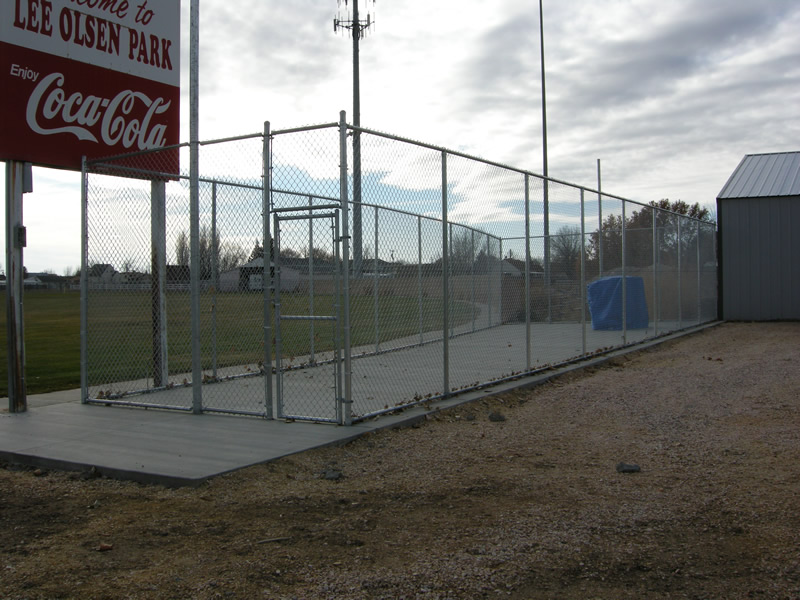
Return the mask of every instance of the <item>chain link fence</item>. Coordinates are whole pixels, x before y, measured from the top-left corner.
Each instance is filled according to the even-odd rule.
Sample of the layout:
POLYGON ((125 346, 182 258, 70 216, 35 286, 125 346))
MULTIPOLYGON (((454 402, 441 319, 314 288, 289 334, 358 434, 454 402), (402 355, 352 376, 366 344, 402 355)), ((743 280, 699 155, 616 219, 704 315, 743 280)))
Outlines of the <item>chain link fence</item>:
POLYGON ((84 401, 331 422, 347 424, 415 403, 483 386, 716 319, 716 225, 460 153, 340 123, 278 131, 200 144, 197 183, 188 172, 189 145, 87 163, 84 170, 84 214, 82 387, 84 401), (196 218, 192 209, 192 187, 197 187, 196 218))

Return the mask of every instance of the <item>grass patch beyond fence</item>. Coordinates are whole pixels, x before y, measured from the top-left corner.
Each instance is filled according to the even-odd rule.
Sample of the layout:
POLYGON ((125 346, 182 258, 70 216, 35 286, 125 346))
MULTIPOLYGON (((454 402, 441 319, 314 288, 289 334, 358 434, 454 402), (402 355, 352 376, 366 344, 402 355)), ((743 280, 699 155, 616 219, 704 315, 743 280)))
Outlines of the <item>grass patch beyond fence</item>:
MULTIPOLYGON (((37 291, 25 291, 24 302, 26 357, 26 390, 30 395, 80 387, 80 293, 76 292, 37 291)), ((98 368, 115 381, 135 379, 148 372, 152 348, 150 295, 143 292, 90 292, 89 311, 89 369, 98 368)), ((217 295, 217 351, 220 366, 258 362, 263 353, 262 296, 250 293, 232 293, 217 295)), ((377 330, 381 342, 415 334, 420 331, 441 330, 442 300, 437 298, 422 299, 422 324, 419 319, 420 305, 417 298, 391 296, 381 298, 377 330)), ((190 321, 189 298, 185 293, 169 293, 167 298, 169 357, 170 373, 191 371, 190 321)), ((375 342, 374 298, 354 295, 351 299, 352 344, 356 346, 375 342)), ((284 356, 308 354, 309 350, 309 324, 305 322, 289 322, 284 325, 284 356)), ((210 295, 201 298, 202 355, 205 370, 210 354, 210 295)), ((283 295, 284 314, 303 314, 307 308, 307 297, 283 295)), ((330 350, 333 336, 330 323, 316 325, 317 351, 330 350)), ((4 342, 0 350, 0 396, 8 395, 7 346, 4 342)), ((456 302, 451 308, 452 325, 464 323, 472 317, 470 304, 456 302)), ((316 314, 330 314, 333 310, 331 296, 317 298, 316 314)), ((6 313, 4 309, 0 315, 0 327, 7 338, 6 313)), ((5 292, 0 294, 5 305, 5 292)))
MULTIPOLYGON (((26 389, 28 394, 34 394, 80 387, 80 294, 76 291, 32 291, 26 290, 23 299, 25 344, 26 348, 26 389)), ((3 333, 4 342, 0 347, 0 396, 8 396, 8 381, 6 293, 0 292, 4 309, 0 313, 0 329, 3 333)))

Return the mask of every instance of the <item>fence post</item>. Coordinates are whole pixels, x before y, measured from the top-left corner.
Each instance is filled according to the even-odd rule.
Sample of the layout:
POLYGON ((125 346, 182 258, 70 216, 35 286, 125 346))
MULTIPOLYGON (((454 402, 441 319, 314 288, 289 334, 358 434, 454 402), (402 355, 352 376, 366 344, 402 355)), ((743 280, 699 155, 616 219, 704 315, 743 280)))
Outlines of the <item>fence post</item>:
POLYGON ((422 274, 422 216, 417 216, 418 244, 418 301, 419 323, 420 345, 422 345, 424 341, 423 314, 423 297, 422 274))
POLYGON ((449 276, 448 209, 447 170, 447 156, 446 151, 441 151, 442 185, 442 278, 443 312, 442 330, 443 346, 443 397, 447 397, 449 393, 449 318, 449 276))
POLYGON ((88 399, 88 177, 86 156, 82 158, 81 203, 81 251, 80 290, 80 370, 81 392, 81 403, 87 403, 88 399))
MULTIPOLYGON (((452 223, 448 223, 448 232, 449 238, 448 243, 449 249, 448 258, 452 258, 453 250, 453 227, 452 223)), ((452 311, 450 314, 450 318, 448 321, 448 325, 447 336, 452 337, 454 333, 452 319, 452 311)), ((452 268, 452 264, 448 259, 448 266, 447 275, 448 279, 451 279, 453 277, 452 268)), ((448 311, 451 305, 448 300, 448 311)))
MULTIPOLYGON (((280 261, 270 266, 271 284, 273 300, 275 325, 276 325, 275 342, 276 395, 277 399, 277 417, 280 419, 284 417, 283 370, 283 359, 282 336, 284 330, 282 326, 281 279, 280 261)), ((272 224, 273 232, 269 241, 277 246, 280 254, 281 243, 280 236, 280 223, 277 216, 272 224)), ((269 252, 264 248, 264 265, 269 252)), ((266 236, 264 245, 266 247, 266 236)), ((265 235, 270 235, 267 231, 265 235)))
MULTIPOLYGON (((309 307, 311 316, 315 314, 314 297, 314 262, 313 253, 314 245, 313 200, 313 196, 308 196, 309 206, 309 243, 308 250, 309 254, 308 258, 309 274, 308 280, 309 290, 309 307)), ((314 319, 309 322, 310 328, 310 360, 312 364, 316 364, 315 355, 315 330, 314 319)))
POLYGON ((503 239, 498 237, 499 251, 499 268, 498 305, 498 326, 503 324, 503 261, 503 239))
POLYGON ((475 285, 475 230, 471 228, 470 232, 471 242, 470 253, 471 261, 470 259, 471 283, 471 304, 472 326, 472 332, 475 332, 476 322, 476 308, 475 285))
POLYGON ((598 268, 599 266, 598 274, 598 278, 602 278, 603 274, 603 229, 602 206, 601 167, 600 159, 597 159, 598 189, 598 268))
POLYGON ((373 293, 374 315, 375 341, 375 351, 377 354, 380 350, 380 337, 379 314, 378 283, 378 254, 379 234, 378 230, 379 224, 378 206, 374 206, 374 212, 375 218, 374 225, 375 229, 374 234, 373 280, 373 293))
POLYGON ((584 189, 581 187, 580 194, 581 235, 581 243, 580 247, 581 251, 580 264, 581 275, 580 279, 581 291, 581 314, 582 336, 582 352, 585 356, 587 352, 586 310, 586 305, 587 301, 586 294, 586 275, 585 252, 585 202, 584 189))
POLYGON ((532 363, 531 350, 531 332, 530 295, 530 206, 529 175, 525 174, 524 179, 525 207, 525 271, 524 280, 525 290, 524 294, 525 310, 526 344, 526 370, 530 372, 532 363))
POLYGON ((627 344, 627 284, 626 261, 626 202, 622 201, 622 255, 621 259, 622 277, 622 320, 623 344, 627 344))
POLYGON ((343 227, 342 236, 343 288, 344 306, 343 310, 344 346, 344 398, 342 398, 342 422, 346 425, 352 425, 352 386, 351 353, 350 308, 349 273, 350 251, 349 216, 348 195, 347 166, 347 127, 345 117, 345 111, 341 111, 339 124, 340 142, 340 200, 342 208, 342 219, 343 227))
POLYGON ((701 297, 701 263, 700 240, 701 231, 699 219, 696 222, 696 237, 697 267, 697 322, 698 324, 702 322, 701 315, 702 306, 701 297))
POLYGON ((264 248, 264 270, 262 276, 263 298, 263 313, 264 349, 263 364, 265 376, 265 417, 273 420, 273 385, 272 372, 273 368, 272 349, 272 285, 271 266, 269 262, 269 251, 267 247, 269 236, 270 211, 272 204, 272 153, 271 126, 270 121, 265 121, 264 126, 262 157, 262 237, 264 248))
POLYGON ((677 284, 678 290, 678 329, 682 329, 682 251, 682 237, 681 218, 679 215, 677 218, 677 276, 678 280, 677 284))
POLYGON ((211 343, 212 376, 215 381, 218 375, 217 354, 217 296, 219 289, 219 267, 218 263, 219 253, 219 242, 217 232, 217 183, 215 180, 212 184, 212 217, 211 240, 211 279, 212 283, 211 292, 212 296, 211 301, 211 343))
POLYGON ((544 273, 547 302, 547 323, 552 323, 552 301, 550 253, 550 249, 549 210, 549 181, 546 176, 543 180, 544 185, 543 192, 543 215, 544 237, 544 273))
POLYGON ((488 318, 487 328, 492 328, 492 300, 491 269, 491 244, 488 232, 486 235, 486 282, 487 296, 488 318))
POLYGON ((165 181, 151 180, 151 317, 153 381, 154 387, 161 387, 167 385, 168 377, 167 330, 166 311, 166 187, 165 181))
POLYGON ((652 249, 653 289, 653 310, 654 336, 658 336, 658 327, 660 304, 658 280, 659 272, 658 266, 659 254, 657 218, 659 209, 653 206, 652 219, 652 235, 653 239, 652 243, 653 251, 652 249))

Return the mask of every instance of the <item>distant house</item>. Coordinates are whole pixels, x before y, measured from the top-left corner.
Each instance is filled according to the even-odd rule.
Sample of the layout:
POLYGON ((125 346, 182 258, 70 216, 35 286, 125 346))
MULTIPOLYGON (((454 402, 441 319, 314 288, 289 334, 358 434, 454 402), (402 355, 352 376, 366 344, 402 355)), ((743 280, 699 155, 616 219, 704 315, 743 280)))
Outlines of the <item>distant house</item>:
POLYGON ((190 265, 166 265, 166 279, 167 285, 189 285, 191 280, 190 275, 190 265))
POLYGON ((68 285, 67 278, 51 273, 29 273, 29 277, 24 282, 26 287, 34 287, 39 289, 62 290, 68 285), (29 285, 29 279, 31 280, 29 285))
POLYGON ((800 221, 800 152, 783 152, 779 153, 745 155, 717 197, 717 208, 719 244, 719 317, 727 320, 765 321, 770 320, 795 320, 800 319, 800 221))
POLYGON ((27 275, 23 281, 24 289, 41 289, 60 290, 65 288, 67 284, 67 279, 63 277, 50 273, 27 273, 27 275))
POLYGON ((113 283, 113 278, 116 273, 115 269, 109 264, 96 264, 89 267, 88 278, 88 282, 90 287, 104 286, 113 283))
MULTIPOLYGON (((219 277, 219 289, 224 292, 243 291, 261 291, 265 288, 263 284, 264 266, 263 258, 259 257, 237 268, 221 273, 219 277)), ((281 286, 281 291, 292 291, 296 289, 300 280, 300 273, 297 269, 283 266, 280 274, 281 286)))
POLYGON ((143 285, 149 283, 150 279, 150 275, 149 274, 132 271, 122 272, 115 273, 112 279, 113 283, 123 285, 143 285))
POLYGON ((45 288, 44 284, 41 280, 37 274, 33 274, 29 273, 27 277, 25 277, 23 281, 23 285, 25 289, 36 289, 45 288))

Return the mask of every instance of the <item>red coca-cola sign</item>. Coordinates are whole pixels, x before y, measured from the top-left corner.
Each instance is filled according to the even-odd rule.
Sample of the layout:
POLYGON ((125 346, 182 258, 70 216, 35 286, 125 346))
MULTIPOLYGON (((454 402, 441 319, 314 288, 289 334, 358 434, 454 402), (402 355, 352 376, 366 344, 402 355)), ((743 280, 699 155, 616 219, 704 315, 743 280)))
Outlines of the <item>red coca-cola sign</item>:
MULTIPOLYGON (((82 155, 92 158, 158 148, 179 143, 179 0, 162 0, 156 3, 136 0, 0 0, 0 139, 0 160, 22 160, 44 165, 80 169, 82 155)), ((159 153, 159 163, 148 166, 173 174, 177 167, 177 151, 159 153)))

